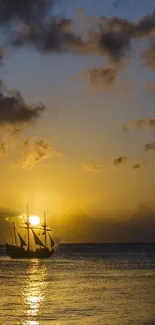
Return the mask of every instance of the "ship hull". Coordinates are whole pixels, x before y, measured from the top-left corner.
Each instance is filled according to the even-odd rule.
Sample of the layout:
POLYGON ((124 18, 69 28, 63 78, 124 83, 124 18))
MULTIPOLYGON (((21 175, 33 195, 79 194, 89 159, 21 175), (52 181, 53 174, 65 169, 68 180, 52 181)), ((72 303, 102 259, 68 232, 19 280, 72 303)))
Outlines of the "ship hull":
POLYGON ((26 250, 22 247, 17 247, 13 245, 9 245, 7 244, 5 245, 6 249, 6 254, 12 258, 25 259, 32 259, 34 258, 39 259, 37 258, 45 259, 49 258, 54 254, 55 250, 54 248, 51 250, 47 249, 49 248, 44 248, 36 249, 35 251, 31 250, 26 250))

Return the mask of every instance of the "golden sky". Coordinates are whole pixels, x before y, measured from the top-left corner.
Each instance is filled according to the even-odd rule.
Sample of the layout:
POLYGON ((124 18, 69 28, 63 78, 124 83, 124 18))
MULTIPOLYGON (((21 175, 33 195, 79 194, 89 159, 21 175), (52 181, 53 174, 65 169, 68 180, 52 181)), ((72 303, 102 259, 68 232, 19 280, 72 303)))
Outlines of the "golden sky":
MULTIPOLYGON (((154 201, 155 185, 154 181, 155 145, 155 126, 154 103, 155 89, 153 52, 155 48, 151 44, 154 27, 154 21, 152 16, 153 1, 146 5, 145 1, 141 1, 141 5, 133 12, 133 5, 120 5, 118 11, 112 6, 99 3, 94 7, 91 1, 84 1, 85 13, 81 10, 78 14, 84 26, 86 25, 86 16, 100 17, 102 11, 104 16, 120 16, 118 23, 112 20, 106 23, 122 32, 122 17, 131 22, 128 28, 126 42, 121 34, 122 48, 107 47, 106 38, 99 40, 103 42, 102 49, 97 47, 96 42, 82 46, 72 41, 68 53, 62 53, 58 49, 54 54, 50 48, 51 44, 43 44, 49 47, 43 50, 36 46, 16 48, 11 44, 10 54, 0 67, 1 75, 4 85, 1 85, 0 121, 1 125, 0 136, 0 168, 1 177, 0 202, 1 210, 6 209, 19 212, 24 212, 28 202, 31 213, 41 215, 47 208, 50 223, 55 222, 61 229, 65 223, 76 225, 78 214, 82 220, 87 220, 86 225, 92 226, 88 220, 111 218, 119 221, 126 216, 127 220, 135 213, 141 203, 154 210, 155 206, 154 201), (141 20, 141 16, 149 14, 150 27, 141 20), (11 92, 11 89, 18 89, 23 97, 19 93, 11 92), (136 38, 137 44, 131 44, 136 38), (21 109, 21 114, 17 111, 21 109), (18 108, 14 109, 17 104, 18 108)), ((68 8, 67 15, 77 17, 73 15, 79 2, 75 0, 75 5, 68 8)), ((81 222, 79 234, 84 227, 81 222)), ((27 24, 24 28, 24 34, 27 30, 27 24)))

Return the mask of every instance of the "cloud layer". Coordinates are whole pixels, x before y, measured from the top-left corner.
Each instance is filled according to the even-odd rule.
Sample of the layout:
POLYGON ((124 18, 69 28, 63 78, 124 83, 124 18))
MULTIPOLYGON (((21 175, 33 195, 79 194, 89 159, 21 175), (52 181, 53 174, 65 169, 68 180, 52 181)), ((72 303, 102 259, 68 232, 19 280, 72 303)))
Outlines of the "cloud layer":
POLYGON ((18 91, 8 91, 4 86, 2 80, 0 83, 0 123, 1 125, 5 125, 9 124, 11 125, 29 123, 35 121, 36 118, 40 117, 41 113, 43 112, 45 108, 44 105, 40 104, 32 106, 26 104, 20 92, 18 91))
MULTIPOLYGON (((155 213, 148 204, 142 203, 136 209, 135 213, 125 218, 122 216, 120 216, 116 211, 114 217, 113 217, 106 212, 102 211, 99 213, 93 209, 90 213, 91 217, 85 212, 81 208, 77 211, 73 211, 71 217, 67 212, 67 215, 63 215, 61 219, 61 228, 58 226, 58 231, 60 232, 61 240, 65 242, 120 242, 143 242, 154 242, 155 217, 155 213)), ((0 243, 3 243, 10 238, 12 233, 11 222, 16 221, 20 226, 18 217, 22 211, 12 211, 8 209, 4 209, 0 208, 0 221, 1 225, 0 230, 0 243), (5 221, 7 218, 10 222, 5 221)), ((56 216, 55 218, 51 217, 55 220, 52 221, 57 225, 56 216)))
MULTIPOLYGON (((88 162, 83 164, 83 167, 86 171, 91 172, 97 172, 106 171, 106 166, 110 165, 109 164, 108 162, 104 163, 100 161, 94 160, 89 160, 88 162)), ((113 159, 112 161, 112 165, 116 167, 119 167, 123 165, 128 161, 130 160, 128 157, 124 156, 118 156, 118 157, 113 159)), ((128 164, 128 168, 133 168, 131 169, 137 170, 145 167, 148 165, 148 161, 144 160, 143 160, 140 162, 132 164, 132 162, 128 164)), ((154 144, 154 149, 150 148, 144 151, 152 150, 150 149, 155 150, 155 146, 154 144)), ((149 144, 150 146, 151 148, 151 144, 149 144)), ((146 146, 148 146, 147 144, 146 146)))
MULTIPOLYGON (((155 65, 155 42, 152 40, 155 35, 155 14, 154 12, 136 21, 125 19, 118 17, 111 17, 107 18, 99 17, 95 20, 91 21, 90 17, 85 16, 86 24, 86 29, 83 34, 75 29, 74 20, 53 14, 53 9, 56 1, 51 0, 28 0, 25 2, 17 0, 0 0, 0 22, 1 32, 6 44, 1 44, 0 51, 0 61, 6 57, 6 46, 11 47, 31 46, 37 49, 43 54, 51 52, 65 52, 69 51, 76 54, 97 54, 108 58, 108 65, 89 69, 85 72, 89 85, 92 89, 99 88, 110 91, 127 93, 131 88, 133 82, 121 77, 119 73, 124 69, 123 65, 126 59, 131 57, 132 45, 132 40, 140 40, 145 38, 150 41, 150 45, 139 56, 142 61, 150 68, 154 71, 155 65)), ((15 92, 7 90, 1 81, 0 86, 0 126, 11 125, 16 127, 12 136, 18 136, 21 125, 30 123, 39 117, 45 108, 43 104, 33 105, 26 104, 20 92, 15 92)), ((50 156, 59 154, 44 140, 36 140, 33 144, 29 142, 24 144, 23 158, 21 164, 22 168, 32 167, 37 163, 50 156)), ((124 125, 124 130, 127 131, 133 128, 142 128, 146 127, 151 128, 155 127, 155 118, 149 118, 147 119, 140 119, 124 125)), ((103 170, 103 163, 90 161, 84 168, 88 170, 95 171, 103 170)), ((118 166, 126 162, 127 157, 119 156, 113 160, 113 165, 118 166)), ((154 94, 154 89, 149 80, 145 87, 150 93, 154 94)), ((144 151, 154 150, 153 143, 145 144, 144 151)), ((7 150, 4 144, 1 144, 1 155, 6 154, 7 150)), ((141 163, 132 165, 132 169, 140 169, 141 163)))
MULTIPOLYGON (((0 24, 3 28, 5 26, 5 33, 8 45, 16 46, 31 45, 37 48, 42 52, 57 51, 67 51, 69 50, 77 54, 95 54, 104 55, 115 61, 119 61, 128 55, 132 48, 132 40, 140 40, 143 38, 148 38, 155 35, 155 16, 154 12, 136 21, 121 18, 121 17, 98 17, 95 22, 85 15, 86 24, 85 38, 77 32, 75 28, 74 19, 70 19, 60 16, 55 16, 53 10, 55 4, 60 4, 56 1, 50 0, 27 0, 26 3, 22 1, 6 0, 0 0, 1 13, 0 14, 0 24), (15 33, 13 26, 16 26, 15 33)), ((142 52, 142 60, 150 56, 149 51, 154 52, 154 44, 151 44, 149 49, 144 55, 142 52)), ((153 60, 146 62, 149 66, 154 67, 153 60)), ((65 5, 67 1, 63 1, 65 5)))
POLYGON ((95 210, 90 212, 90 216, 82 211, 81 210, 72 212, 72 216, 63 216, 61 224, 61 237, 64 241, 75 242, 115 242, 136 242, 154 242, 155 215, 155 214, 148 205, 144 203, 139 205, 135 213, 125 218, 122 216, 120 216, 116 211, 114 217, 113 217, 106 212, 102 211, 98 214, 95 210))

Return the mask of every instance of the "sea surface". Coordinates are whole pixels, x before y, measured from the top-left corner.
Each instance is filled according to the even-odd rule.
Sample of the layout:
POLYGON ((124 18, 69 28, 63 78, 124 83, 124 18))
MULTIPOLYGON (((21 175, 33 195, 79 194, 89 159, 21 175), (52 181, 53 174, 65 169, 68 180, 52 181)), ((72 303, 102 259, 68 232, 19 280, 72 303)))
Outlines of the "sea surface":
POLYGON ((11 259, 5 256, 0 258, 0 325, 16 325, 20 324, 27 325, 91 325, 123 325, 127 324, 134 325, 155 325, 155 245, 105 245, 63 245, 58 248, 54 256, 48 260, 21 260, 11 259))

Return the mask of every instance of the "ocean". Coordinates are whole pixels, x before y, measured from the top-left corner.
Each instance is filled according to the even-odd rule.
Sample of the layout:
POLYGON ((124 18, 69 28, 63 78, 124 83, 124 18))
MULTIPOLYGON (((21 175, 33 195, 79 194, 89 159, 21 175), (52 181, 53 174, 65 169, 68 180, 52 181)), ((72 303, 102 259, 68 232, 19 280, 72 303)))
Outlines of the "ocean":
POLYGON ((20 260, 12 259, 6 256, 0 257, 0 325, 46 325, 127 325, 155 325, 155 245, 130 245, 102 244, 92 245, 83 244, 79 245, 60 245, 55 254, 50 260, 20 260))

